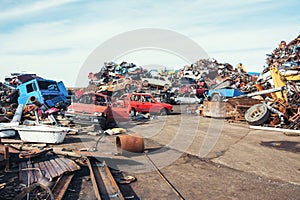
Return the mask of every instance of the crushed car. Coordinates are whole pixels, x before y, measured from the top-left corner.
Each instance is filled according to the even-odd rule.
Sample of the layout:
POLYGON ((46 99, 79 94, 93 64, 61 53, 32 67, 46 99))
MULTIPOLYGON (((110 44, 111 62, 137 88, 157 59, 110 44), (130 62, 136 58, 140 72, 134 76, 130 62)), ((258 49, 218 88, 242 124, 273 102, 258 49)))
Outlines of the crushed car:
POLYGON ((49 108, 54 107, 65 107, 70 103, 69 100, 68 95, 69 97, 68 91, 67 91, 65 86, 62 81, 58 82, 41 78, 36 78, 21 84, 16 88, 19 92, 18 104, 21 104, 26 105, 30 97, 34 96, 40 103, 49 107, 49 108))
POLYGON ((129 117, 128 108, 115 103, 113 104, 110 97, 106 95, 99 93, 89 92, 82 95, 74 102, 69 106, 65 114, 65 116, 71 120, 76 123, 83 124, 91 125, 93 124, 102 129, 106 129, 109 125, 111 123, 129 121, 129 117))

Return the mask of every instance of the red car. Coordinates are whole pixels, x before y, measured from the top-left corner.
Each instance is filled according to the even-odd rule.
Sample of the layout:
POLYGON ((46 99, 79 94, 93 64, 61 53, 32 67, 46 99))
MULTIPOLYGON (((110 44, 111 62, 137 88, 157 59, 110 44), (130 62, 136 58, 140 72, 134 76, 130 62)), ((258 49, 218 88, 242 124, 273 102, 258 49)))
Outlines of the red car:
POLYGON ((110 97, 103 94, 97 93, 86 93, 79 97, 77 101, 72 103, 68 108, 66 112, 66 117, 71 118, 75 122, 82 124, 99 124, 101 128, 106 128, 110 122, 117 122, 128 121, 129 117, 128 108, 116 104, 112 104, 110 97))
POLYGON ((178 90, 179 95, 180 94, 185 94, 187 93, 191 94, 195 94, 199 97, 200 96, 205 92, 205 88, 202 88, 195 84, 189 84, 187 85, 181 85, 178 90))
POLYGON ((145 93, 133 93, 129 94, 125 94, 120 97, 117 101, 118 103, 123 102, 125 106, 126 107, 127 107, 129 112, 131 116, 135 116, 137 112, 142 113, 157 113, 162 115, 166 115, 171 113, 173 108, 171 104, 163 103, 157 101, 151 94, 145 93))

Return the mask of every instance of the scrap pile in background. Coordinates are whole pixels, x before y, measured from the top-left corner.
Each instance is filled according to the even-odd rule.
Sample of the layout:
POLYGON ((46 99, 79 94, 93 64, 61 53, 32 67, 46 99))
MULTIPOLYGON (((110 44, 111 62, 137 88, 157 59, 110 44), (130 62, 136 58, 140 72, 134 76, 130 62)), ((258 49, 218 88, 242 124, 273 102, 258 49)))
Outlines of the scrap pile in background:
POLYGON ((263 98, 262 104, 256 105, 248 110, 245 116, 250 125, 262 125, 293 129, 299 129, 300 111, 299 102, 300 104, 299 95, 300 67, 299 69, 300 59, 299 55, 300 49, 300 35, 288 44, 284 41, 281 41, 278 48, 277 48, 270 54, 266 60, 268 66, 263 71, 257 81, 256 87, 260 91, 262 95, 259 95, 263 98))

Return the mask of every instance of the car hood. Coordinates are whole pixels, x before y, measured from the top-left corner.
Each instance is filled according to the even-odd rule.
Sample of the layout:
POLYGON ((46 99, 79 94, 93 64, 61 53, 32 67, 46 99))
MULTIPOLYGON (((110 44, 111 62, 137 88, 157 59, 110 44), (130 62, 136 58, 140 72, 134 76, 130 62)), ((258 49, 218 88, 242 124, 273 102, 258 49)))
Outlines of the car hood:
POLYGON ((68 110, 72 109, 73 111, 71 112, 78 113, 90 113, 99 112, 103 112, 107 110, 107 107, 106 106, 92 105, 94 104, 87 105, 83 105, 78 103, 75 103, 71 104, 68 108, 68 110))

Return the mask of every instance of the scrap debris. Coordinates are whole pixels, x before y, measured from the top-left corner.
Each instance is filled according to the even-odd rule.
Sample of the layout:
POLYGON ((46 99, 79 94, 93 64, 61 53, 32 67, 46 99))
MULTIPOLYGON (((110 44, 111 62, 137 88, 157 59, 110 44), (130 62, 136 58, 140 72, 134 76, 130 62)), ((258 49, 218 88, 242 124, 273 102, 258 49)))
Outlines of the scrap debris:
MULTIPOLYGON (((0 182, 0 199, 22 199, 28 192, 36 199, 62 199, 77 170, 81 170, 80 166, 89 167, 94 188, 98 199, 104 197, 124 199, 105 162, 101 163, 90 158, 128 160, 123 156, 99 152, 97 146, 104 134, 115 138, 118 153, 133 152, 145 152, 144 141, 143 137, 126 135, 126 129, 119 127, 119 123, 126 123, 132 126, 139 126, 143 122, 156 119, 162 115, 172 114, 172 105, 185 105, 186 113, 210 117, 225 118, 237 121, 247 121, 254 129, 281 131, 288 135, 299 136, 300 116, 300 35, 288 43, 282 40, 278 47, 267 55, 266 66, 261 73, 247 72, 246 67, 241 63, 234 65, 227 63, 221 63, 214 59, 201 59, 178 70, 164 68, 154 69, 139 66, 133 63, 123 62, 119 63, 111 62, 105 62, 98 72, 92 72, 88 73, 89 85, 85 88, 66 89, 62 81, 48 80, 35 74, 13 73, 0 84, 0 138, 6 138, 0 143, 1 167, 5 176, 15 170, 19 171, 19 177, 10 182, 0 182), (88 135, 99 138, 93 150, 83 151, 73 149, 69 151, 63 148, 53 146, 59 143, 64 143, 69 132, 81 133, 90 128, 88 135), (99 170, 106 183, 105 185, 110 191, 104 194, 98 186, 102 186, 97 175, 92 174, 99 170), (23 143, 42 143, 35 146, 27 146, 23 143), (142 108, 138 107, 132 107, 138 102, 142 108), (51 153, 51 158, 46 156, 51 153)), ((130 183, 136 180, 133 176, 120 178, 117 182, 121 184, 130 183)))

